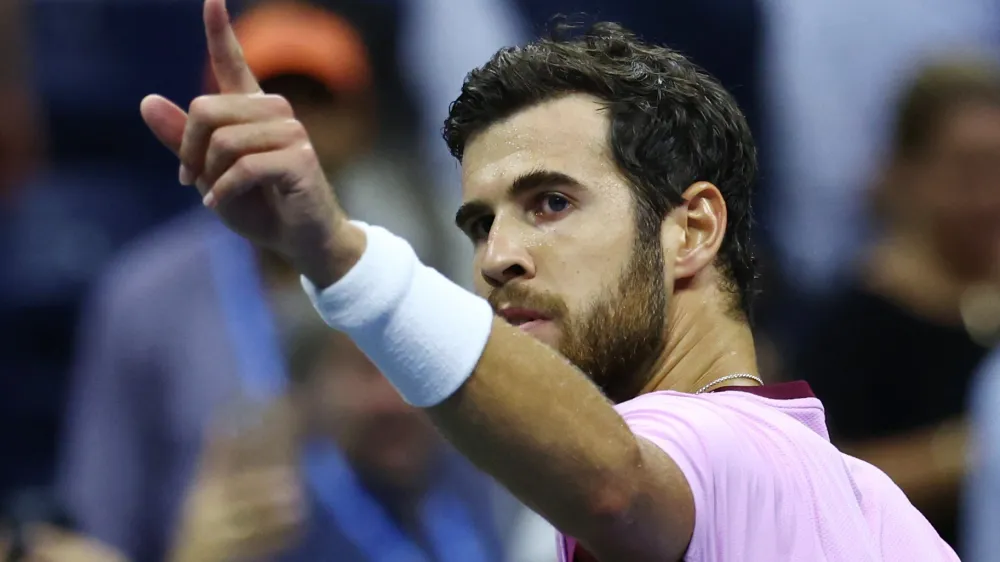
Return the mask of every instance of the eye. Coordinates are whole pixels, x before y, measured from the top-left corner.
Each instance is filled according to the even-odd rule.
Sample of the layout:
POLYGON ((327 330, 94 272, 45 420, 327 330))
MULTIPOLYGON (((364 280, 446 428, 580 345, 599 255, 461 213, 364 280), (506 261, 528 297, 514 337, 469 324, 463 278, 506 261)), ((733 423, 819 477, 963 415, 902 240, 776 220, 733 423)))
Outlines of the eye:
POLYGON ((558 193, 548 193, 541 196, 538 201, 535 213, 539 216, 552 215, 557 215, 566 211, 570 208, 571 204, 569 200, 564 196, 558 193))
POLYGON ((489 236, 494 220, 494 216, 490 215, 477 218, 469 222, 466 228, 466 232, 468 237, 475 242, 486 240, 489 236))

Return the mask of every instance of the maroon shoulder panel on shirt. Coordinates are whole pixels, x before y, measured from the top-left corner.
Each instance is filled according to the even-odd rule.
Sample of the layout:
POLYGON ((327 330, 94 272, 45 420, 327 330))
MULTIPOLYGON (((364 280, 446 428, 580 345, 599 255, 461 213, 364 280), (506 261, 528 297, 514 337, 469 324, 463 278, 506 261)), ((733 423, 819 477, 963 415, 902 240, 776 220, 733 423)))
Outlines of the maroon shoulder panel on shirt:
POLYGON ((808 382, 799 380, 775 384, 766 384, 762 386, 728 386, 717 388, 711 391, 712 393, 723 391, 740 391, 771 399, 786 400, 805 398, 816 398, 808 382))

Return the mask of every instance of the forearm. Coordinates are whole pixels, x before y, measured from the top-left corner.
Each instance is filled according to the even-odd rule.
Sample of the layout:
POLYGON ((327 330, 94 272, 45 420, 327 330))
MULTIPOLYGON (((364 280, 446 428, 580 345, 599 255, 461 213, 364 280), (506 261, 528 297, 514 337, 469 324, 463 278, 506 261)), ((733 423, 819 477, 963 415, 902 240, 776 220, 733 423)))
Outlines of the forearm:
POLYGON ((641 465, 641 454, 635 437, 597 388, 584 376, 535 340, 497 319, 486 347, 472 377, 451 398, 429 410, 436 424, 455 446, 479 466, 488 471, 520 498, 560 528, 572 532, 587 525, 593 515, 618 512, 633 490, 623 489, 624 475, 641 465))
POLYGON ((562 531, 581 541, 603 560, 662 560, 683 553, 693 525, 691 492, 677 466, 658 448, 633 434, 620 415, 586 376, 553 350, 493 316, 487 304, 422 266, 414 267, 415 256, 396 239, 369 230, 367 249, 350 274, 320 294, 307 285, 307 291, 328 323, 347 332, 411 404, 428 407, 436 424, 460 451, 562 531))
POLYGON ((686 491, 663 488, 668 480, 649 479, 649 474, 672 474, 677 469, 655 446, 636 437, 596 386, 549 348, 498 319, 472 377, 451 398, 429 410, 437 426, 462 453, 564 533, 577 538, 603 560, 643 560, 650 555, 659 560, 681 555, 690 536, 684 531, 687 514, 683 502, 672 505, 668 499, 686 491))
POLYGON ((918 430, 907 434, 846 445, 842 448, 845 452, 873 464, 883 470, 906 493, 908 498, 919 508, 929 510, 946 503, 954 503, 958 497, 967 467, 966 442, 967 438, 965 422, 959 419, 949 421, 931 428, 918 430))

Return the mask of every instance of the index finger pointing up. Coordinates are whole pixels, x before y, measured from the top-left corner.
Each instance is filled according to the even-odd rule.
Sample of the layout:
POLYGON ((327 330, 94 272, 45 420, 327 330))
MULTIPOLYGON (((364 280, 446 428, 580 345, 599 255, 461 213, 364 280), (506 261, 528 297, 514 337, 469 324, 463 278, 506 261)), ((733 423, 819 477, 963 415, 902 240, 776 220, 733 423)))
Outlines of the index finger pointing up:
POLYGON ((245 60, 239 43, 230 22, 225 0, 205 0, 204 9, 204 20, 209 56, 220 94, 248 94, 260 92, 260 87, 245 60))

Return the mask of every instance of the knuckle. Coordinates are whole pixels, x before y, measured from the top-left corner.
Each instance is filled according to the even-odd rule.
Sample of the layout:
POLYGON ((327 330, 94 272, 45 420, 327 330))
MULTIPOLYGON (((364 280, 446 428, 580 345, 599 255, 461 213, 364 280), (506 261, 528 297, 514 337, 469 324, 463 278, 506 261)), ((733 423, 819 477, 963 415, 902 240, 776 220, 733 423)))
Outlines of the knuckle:
POLYGON ((250 156, 243 156, 236 161, 232 167, 238 178, 245 181, 245 180, 253 175, 255 171, 255 166, 253 160, 250 156))
POLYGON ((320 169, 321 167, 313 145, 307 140, 300 145, 300 149, 295 151, 296 159, 296 167, 306 173, 311 173, 320 169))
POLYGON ((267 103, 275 114, 290 117, 294 115, 294 112, 291 103, 283 96, 276 94, 266 94, 264 97, 265 102, 267 103))
POLYGON ((308 139, 308 134, 306 129, 302 122, 291 117, 284 122, 288 130, 290 135, 294 140, 307 141, 308 139))
POLYGON ((238 150, 237 140, 231 128, 221 128, 216 130, 211 134, 209 146, 211 151, 223 156, 232 155, 238 150))
POLYGON ((297 145, 298 150, 294 150, 294 155, 299 164, 304 164, 308 163, 314 159, 314 148, 310 140, 307 138, 297 145))
POLYGON ((201 95, 192 100, 189 106, 189 114, 192 118, 203 119, 208 116, 213 105, 213 96, 207 95, 201 95))

